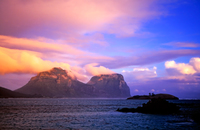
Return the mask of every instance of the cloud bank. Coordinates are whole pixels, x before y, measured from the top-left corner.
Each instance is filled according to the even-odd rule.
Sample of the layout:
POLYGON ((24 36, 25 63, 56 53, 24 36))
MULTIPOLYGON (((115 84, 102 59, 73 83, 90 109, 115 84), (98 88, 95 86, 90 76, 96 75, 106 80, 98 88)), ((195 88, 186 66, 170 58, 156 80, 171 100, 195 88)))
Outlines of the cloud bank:
POLYGON ((96 67, 98 64, 99 63, 91 63, 93 64, 89 64, 84 67, 87 72, 88 73, 93 76, 95 75, 106 74, 111 74, 116 73, 111 70, 102 66, 96 67))
POLYGON ((130 80, 128 81, 139 80, 145 80, 151 78, 157 77, 157 71, 156 73, 157 68, 154 66, 153 68, 141 67, 136 67, 132 69, 134 70, 130 71, 123 70, 122 73, 126 79, 130 80))
POLYGON ((193 75, 197 73, 200 73, 200 58, 198 57, 194 57, 192 58, 191 58, 188 64, 182 63, 177 63, 174 61, 169 61, 165 62, 165 66, 168 73, 169 74, 178 75, 182 74, 183 75, 193 75))
POLYGON ((152 0, 142 0, 138 1, 128 0, 118 0, 117 2, 114 0, 108 0, 104 1, 100 0, 64 0, 60 1, 54 0, 46 1, 40 0, 28 1, 18 0, 12 1, 2 0, 0 3, 0 29, 1 27, 0 34, 11 35, 25 34, 29 29, 34 35, 41 34, 56 37, 66 37, 73 39, 74 35, 76 37, 89 33, 100 32, 112 34, 122 37, 130 36, 134 36, 137 32, 141 26, 142 22, 146 20, 152 19, 165 14, 157 5, 163 3, 152 0))
POLYGON ((56 62, 47 61, 49 60, 44 60, 39 57, 40 55, 40 54, 35 52, 29 51, 16 50, 4 48, 0 47, 0 62, 1 60, 0 74, 13 73, 36 73, 53 68, 54 67, 61 67, 67 70, 71 69, 70 68, 70 65, 66 63, 61 62, 59 63, 55 61, 56 62))
POLYGON ((142 54, 134 55, 132 53, 132 56, 115 56, 114 59, 115 60, 109 61, 98 62, 102 65, 111 69, 117 68, 121 68, 129 66, 138 65, 145 65, 158 63, 167 61, 168 60, 174 59, 179 57, 188 56, 193 56, 200 55, 200 51, 198 50, 183 49, 179 50, 160 50, 143 52, 142 54), (114 62, 115 64, 112 63, 114 62))

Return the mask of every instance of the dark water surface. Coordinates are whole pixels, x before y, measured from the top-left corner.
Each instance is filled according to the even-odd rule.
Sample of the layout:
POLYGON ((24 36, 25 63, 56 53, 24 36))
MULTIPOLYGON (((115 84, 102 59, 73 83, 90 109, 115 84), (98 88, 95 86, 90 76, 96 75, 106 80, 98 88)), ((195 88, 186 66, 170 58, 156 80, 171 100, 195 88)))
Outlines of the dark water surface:
MULTIPOLYGON (((24 98, 19 99, 0 99, 0 129, 75 129, 86 130, 90 129, 95 130, 132 130, 137 129, 141 130, 150 129, 179 129, 200 130, 200 125, 196 123, 189 117, 181 114, 177 115, 159 115, 136 113, 123 113, 115 111, 119 108, 127 107, 129 108, 141 106, 144 103, 148 102, 148 100, 136 100, 114 99, 78 99, 38 98, 24 98)), ((183 100, 171 101, 182 104, 195 104, 193 107, 185 105, 180 110, 187 111, 192 111, 196 109, 195 105, 199 105, 200 101, 195 101, 190 100, 186 101, 183 100)))

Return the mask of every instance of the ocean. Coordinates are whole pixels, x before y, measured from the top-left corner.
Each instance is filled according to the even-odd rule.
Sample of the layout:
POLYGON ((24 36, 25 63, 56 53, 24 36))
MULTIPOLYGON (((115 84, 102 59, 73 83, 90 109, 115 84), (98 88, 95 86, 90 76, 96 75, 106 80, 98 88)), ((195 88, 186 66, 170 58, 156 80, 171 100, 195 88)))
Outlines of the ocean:
POLYGON ((148 100, 137 100, 115 99, 78 99, 56 98, 13 98, 8 99, 0 99, 0 130, 14 129, 12 130, 22 129, 26 130, 27 129, 48 129, 55 130, 53 129, 74 130, 149 130, 153 129, 164 130, 174 129, 183 130, 200 130, 200 124, 194 122, 188 113, 194 112, 194 111, 199 112, 200 100, 175 100, 169 102, 174 102, 180 105, 181 103, 181 110, 187 114, 158 115, 154 114, 132 113, 124 113, 115 111, 119 108, 135 108, 142 105, 144 103, 148 102, 148 100))

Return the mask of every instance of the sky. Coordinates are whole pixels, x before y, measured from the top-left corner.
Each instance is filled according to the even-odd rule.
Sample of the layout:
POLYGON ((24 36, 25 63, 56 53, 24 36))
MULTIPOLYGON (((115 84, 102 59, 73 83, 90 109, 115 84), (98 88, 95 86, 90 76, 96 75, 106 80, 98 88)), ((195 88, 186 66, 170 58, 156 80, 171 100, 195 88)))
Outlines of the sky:
POLYGON ((32 76, 36 76, 38 72, 49 70, 54 67, 60 67, 73 73, 81 82, 87 83, 93 75, 106 74, 119 73, 123 75, 126 82, 130 88, 131 95, 141 95, 151 93, 166 93, 174 95, 180 98, 200 98, 200 16, 200 0, 27 0, 0 0, 0 86, 13 90, 20 88, 28 82, 32 76))

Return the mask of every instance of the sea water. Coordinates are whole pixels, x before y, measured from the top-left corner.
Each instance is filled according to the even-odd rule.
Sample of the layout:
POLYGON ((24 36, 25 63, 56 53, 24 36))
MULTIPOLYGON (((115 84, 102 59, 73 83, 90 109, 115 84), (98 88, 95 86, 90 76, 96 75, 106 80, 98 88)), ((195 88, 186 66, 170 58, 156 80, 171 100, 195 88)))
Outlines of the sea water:
MULTIPOLYGON (((144 103, 148 103, 148 100, 137 100, 115 99, 78 99, 56 98, 22 98, 14 99, 0 99, 0 130, 7 129, 53 129, 86 130, 132 130, 161 129, 165 130, 172 129, 192 129, 190 130, 200 129, 200 126, 188 117, 181 115, 157 115, 153 114, 133 113, 124 113, 115 111, 119 108, 136 108, 144 103)), ((177 100, 176 103, 189 103, 200 104, 200 101, 186 100, 177 100)))

